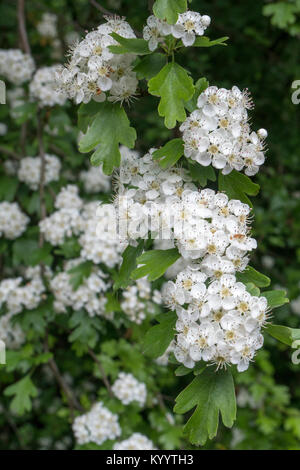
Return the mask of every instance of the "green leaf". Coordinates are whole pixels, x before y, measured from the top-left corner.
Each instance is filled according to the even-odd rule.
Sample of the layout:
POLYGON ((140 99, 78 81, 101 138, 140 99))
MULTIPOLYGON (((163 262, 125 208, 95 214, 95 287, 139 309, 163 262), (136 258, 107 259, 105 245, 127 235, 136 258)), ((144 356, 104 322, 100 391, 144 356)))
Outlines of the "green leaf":
POLYGON ((209 37, 203 36, 199 37, 197 37, 193 45, 193 47, 210 47, 218 45, 225 46, 227 46, 226 41, 230 38, 228 37, 222 37, 211 41, 209 37))
POLYGON ((206 167, 199 164, 200 163, 188 161, 189 170, 190 174, 192 177, 193 181, 198 181, 201 187, 205 187, 207 184, 208 180, 212 181, 216 181, 216 176, 214 168, 210 165, 206 167))
POLYGON ((275 325, 271 324, 266 327, 265 331, 273 337, 279 341, 289 346, 293 345, 294 341, 300 341, 300 329, 295 329, 279 325, 275 325))
POLYGON ((98 339, 98 335, 97 330, 101 330, 101 325, 99 321, 99 318, 95 317, 91 318, 85 311, 81 310, 73 313, 69 321, 69 327, 74 329, 68 338, 70 342, 78 341, 84 345, 83 349, 87 349, 88 346, 94 348, 96 344, 98 339))
POLYGON ((153 11, 155 16, 162 20, 166 20, 170 24, 175 24, 178 18, 178 14, 185 12, 187 9, 187 0, 156 0, 153 6, 153 11))
POLYGON ((247 292, 249 292, 252 296, 256 296, 259 297, 260 295, 260 289, 254 284, 250 282, 251 283, 245 283, 246 288, 247 292))
POLYGON ((137 264, 137 259, 141 254, 143 250, 144 246, 144 240, 141 240, 138 245, 134 247, 130 245, 127 246, 122 255, 123 261, 119 270, 119 272, 115 279, 113 289, 116 290, 120 288, 126 288, 130 283, 130 278, 132 271, 136 268, 137 264))
POLYGON ((184 144, 182 138, 177 138, 168 142, 162 147, 154 152, 152 156, 154 160, 159 160, 159 165, 164 169, 168 168, 172 166, 180 159, 184 152, 184 144))
POLYGON ((243 174, 235 170, 233 170, 230 174, 224 175, 219 171, 219 191, 225 191, 230 199, 237 199, 247 204, 251 207, 253 207, 251 202, 247 196, 247 194, 255 197, 258 193, 260 188, 258 184, 253 183, 250 178, 243 174))
POLYGON ((272 309, 277 308, 285 304, 285 303, 289 303, 289 299, 286 296, 286 291, 282 290, 275 290, 271 291, 267 291, 262 293, 262 295, 266 298, 268 302, 268 306, 272 309))
POLYGON ((103 171, 107 174, 111 174, 114 168, 119 166, 121 158, 118 144, 122 144, 133 149, 136 138, 136 132, 134 128, 130 127, 130 123, 124 109, 117 104, 106 102, 101 104, 101 110, 96 114, 92 123, 84 137, 80 140, 79 147, 80 152, 85 153, 97 148, 91 158, 91 163, 96 166, 103 162, 103 171))
POLYGON ((184 106, 184 103, 192 98, 194 92, 193 81, 191 77, 187 74, 186 70, 176 63, 170 63, 165 65, 159 73, 148 82, 148 89, 150 94, 161 98, 158 108, 159 115, 165 117, 165 126, 170 129, 175 127, 176 121, 183 122, 186 118, 186 114, 184 106))
POLYGON ((86 133, 88 127, 92 121, 99 110, 99 103, 93 100, 92 100, 88 103, 81 103, 78 110, 78 127, 82 132, 86 133))
POLYGON ((138 264, 143 264, 143 266, 137 268, 131 273, 131 278, 135 280, 147 275, 149 280, 149 281, 153 281, 161 277, 165 272, 176 260, 180 258, 180 255, 175 247, 174 249, 164 250, 151 250, 144 253, 136 259, 138 264))
POLYGON ((254 267, 247 266, 245 270, 241 272, 236 273, 236 277, 239 282, 243 282, 244 284, 251 283, 260 288, 269 286, 271 281, 268 277, 262 274, 253 268, 254 267))
POLYGON ((125 38, 114 32, 110 34, 120 45, 114 45, 108 46, 111 52, 115 54, 119 54, 130 53, 140 55, 151 54, 148 45, 148 41, 143 39, 133 38, 125 38))
POLYGON ((144 338, 143 347, 144 353, 153 358, 156 358, 162 356, 170 344, 173 339, 175 335, 175 326, 177 319, 177 315, 174 311, 162 314, 157 317, 159 324, 152 327, 148 330, 144 338))
POLYGON ((73 290, 77 290, 80 285, 84 282, 84 280, 90 276, 93 268, 93 263, 90 261, 85 261, 74 267, 68 270, 68 274, 70 274, 70 279, 69 281, 72 286, 73 290))
POLYGON ((122 310, 120 304, 118 300, 113 293, 109 292, 106 295, 107 301, 105 305, 105 310, 107 313, 114 312, 121 312, 122 310))
POLYGON ((193 112, 197 107, 197 101, 200 94, 208 88, 209 84, 208 80, 204 77, 199 79, 198 80, 195 85, 195 90, 192 98, 186 103, 185 104, 186 109, 190 112, 193 112))
POLYGON ((275 26, 281 28, 285 28, 289 25, 295 23, 297 18, 297 14, 299 13, 299 7, 297 4, 286 2, 281 1, 281 2, 272 3, 263 7, 263 14, 266 16, 271 16, 271 23, 275 26))
POLYGON ((31 398, 37 397, 37 389, 31 380, 29 373, 28 375, 12 385, 8 387, 4 390, 4 395, 9 396, 13 396, 14 398, 10 404, 10 408, 12 412, 16 413, 18 415, 22 415, 26 412, 30 411, 32 408, 31 398))
POLYGON ((13 201, 18 187, 18 179, 5 175, 1 175, 0 180, 0 198, 1 202, 3 200, 11 202, 13 201))
POLYGON ((30 102, 14 107, 14 116, 17 123, 18 124, 22 124, 28 120, 32 119, 37 113, 37 103, 28 103, 30 102))
POLYGON ((159 53, 153 53, 150 55, 148 55, 140 59, 136 65, 135 64, 134 71, 136 72, 139 79, 144 79, 144 78, 148 80, 157 75, 162 68, 166 62, 166 55, 159 53))
POLYGON ((219 420, 219 414, 221 413, 222 419, 225 426, 231 428, 236 418, 236 404, 233 378, 229 370, 222 370, 215 372, 210 368, 206 368, 204 372, 196 377, 189 386, 180 393, 176 399, 176 404, 173 411, 181 414, 186 413, 196 406, 196 409, 188 421, 184 428, 184 433, 193 445, 204 445, 208 438, 211 439, 216 436, 219 420))

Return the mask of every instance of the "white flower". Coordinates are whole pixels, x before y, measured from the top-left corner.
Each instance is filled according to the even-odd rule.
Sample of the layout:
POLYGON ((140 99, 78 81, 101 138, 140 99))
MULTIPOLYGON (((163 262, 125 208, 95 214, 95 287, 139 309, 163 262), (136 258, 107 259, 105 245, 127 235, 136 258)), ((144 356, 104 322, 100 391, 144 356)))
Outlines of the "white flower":
POLYGON ((187 47, 193 45, 197 36, 202 36, 205 30, 210 23, 210 19, 207 15, 201 16, 198 12, 188 11, 179 15, 176 24, 172 28, 172 35, 176 38, 182 39, 183 44, 187 47))
POLYGON ((155 450, 154 443, 145 436, 139 433, 134 433, 127 439, 122 441, 115 444, 114 445, 113 449, 116 450, 155 450))
POLYGON ((37 101, 41 107, 58 105, 63 106, 67 98, 66 94, 58 91, 58 86, 56 82, 56 75, 59 69, 59 65, 54 65, 50 67, 43 67, 38 69, 34 75, 29 87, 30 95, 31 99, 37 101))
POLYGON ((133 402, 139 402, 140 406, 144 406, 147 396, 147 392, 145 384, 137 381, 133 375, 128 373, 120 372, 117 379, 112 386, 112 390, 115 396, 125 405, 127 405, 133 402))
POLYGON ((25 82, 30 80, 35 68, 34 62, 32 58, 29 54, 24 54, 21 50, 17 49, 10 49, 8 50, 0 49, 0 75, 15 85, 20 85, 25 82))

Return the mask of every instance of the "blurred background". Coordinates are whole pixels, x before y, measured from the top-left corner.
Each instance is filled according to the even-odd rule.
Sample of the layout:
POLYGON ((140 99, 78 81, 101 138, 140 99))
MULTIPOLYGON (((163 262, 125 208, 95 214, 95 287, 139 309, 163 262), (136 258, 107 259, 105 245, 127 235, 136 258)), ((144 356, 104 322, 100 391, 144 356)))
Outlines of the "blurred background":
MULTIPOLYGON (((300 316, 300 106, 292 103, 292 82, 300 79, 300 1, 218 0, 192 0, 190 9, 209 15, 212 20, 208 33, 211 39, 229 35, 228 47, 188 48, 176 59, 189 70, 194 78, 206 77, 211 85, 229 88, 236 84, 239 88, 249 88, 256 106, 251 113, 254 128, 266 128, 269 132, 267 159, 259 173, 252 179, 262 186, 259 195, 253 199, 255 218, 253 225, 258 247, 252 259, 252 266, 272 278, 272 287, 285 289, 291 302, 275 311, 273 322, 299 328, 300 316)), ((239 411, 236 424, 232 431, 221 427, 216 439, 204 447, 211 449, 300 449, 300 365, 291 364, 291 350, 267 336, 264 348, 258 354, 255 362, 249 370, 236 376, 239 411)), ((28 37, 33 57, 39 66, 65 62, 65 56, 70 44, 98 25, 106 12, 126 17, 134 29, 141 32, 149 12, 150 2, 139 0, 110 0, 97 2, 85 0, 26 0, 26 11, 28 37), (56 15, 56 33, 45 33, 38 27, 45 12, 56 15)), ((73 448, 73 443, 69 425, 62 407, 59 413, 48 410, 56 402, 55 392, 49 387, 29 413, 21 417, 10 417, 0 408, 0 448, 73 448)), ((148 95, 144 84, 145 96, 129 107, 128 114, 138 134, 137 147, 142 153, 150 147, 162 145, 167 139, 174 137, 173 131, 167 131, 157 113, 157 101, 148 95)), ((74 178, 87 157, 76 152, 76 107, 68 103, 63 109, 53 110, 49 118, 49 126, 58 126, 59 132, 55 142, 56 150, 67 156, 63 164, 73 172, 74 178)), ((7 49, 20 47, 15 1, 0 0, 0 25, 1 31, 0 48, 7 49)), ((165 427, 158 413, 150 412, 143 417, 145 427, 154 423, 162 440, 157 443, 162 448, 190 448, 180 435, 180 425, 165 427)), ((77 384, 86 384, 91 370, 90 364, 83 362, 75 364, 66 346, 62 346, 59 355, 60 366, 77 384)), ((6 148, 14 147, 17 139, 22 146, 21 127, 26 115, 16 120, 10 116, 8 104, 0 106, 0 122, 8 123, 9 131, 0 138, 6 148)), ((161 385, 167 396, 175 397, 186 378, 175 378, 171 369, 163 374, 161 385)), ((11 380, 10 373, 0 369, 0 401, 5 409, 7 402, 1 392, 11 380)), ((33 154, 37 149, 37 141, 29 138, 26 143, 25 154, 33 154)), ((0 200, 6 200, 10 189, 0 181, 0 200)), ((45 136, 46 142, 51 143, 51 136, 45 136)), ((23 113, 30 115, 31 109, 27 108, 23 113)))

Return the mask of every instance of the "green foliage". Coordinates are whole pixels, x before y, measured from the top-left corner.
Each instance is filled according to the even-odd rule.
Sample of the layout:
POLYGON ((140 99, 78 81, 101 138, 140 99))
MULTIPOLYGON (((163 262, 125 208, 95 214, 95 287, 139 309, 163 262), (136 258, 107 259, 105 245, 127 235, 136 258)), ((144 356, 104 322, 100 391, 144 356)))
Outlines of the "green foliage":
MULTIPOLYGON (((210 38, 209 38, 205 36, 200 36, 202 37, 196 37, 193 47, 212 47, 218 45, 223 46, 227 46, 226 41, 230 38, 226 36, 215 40, 212 40, 211 42, 210 38)), ((184 48, 183 44, 182 45, 184 48)))
POLYGON ((190 161, 188 163, 190 175, 192 176, 193 180, 197 182, 201 185, 200 186, 204 187, 206 186, 208 181, 216 181, 216 176, 214 168, 210 166, 205 167, 196 162, 190 161))
POLYGON ((4 390, 4 394, 7 396, 13 396, 10 406, 11 411, 18 415, 22 415, 26 412, 30 411, 32 407, 32 403, 31 399, 37 396, 38 392, 30 377, 30 373, 24 377, 12 385, 11 385, 4 390))
POLYGON ((90 261, 85 261, 74 267, 69 270, 68 272, 70 275, 70 283, 72 286, 73 290, 77 290, 80 285, 84 282, 84 280, 90 276, 93 268, 93 263, 90 261))
POLYGON ((87 153, 97 147, 91 158, 91 163, 96 166, 103 164, 103 171, 107 174, 111 174, 114 168, 119 166, 121 157, 119 149, 119 144, 123 144, 132 149, 136 139, 136 131, 131 127, 124 109, 117 104, 113 104, 106 102, 100 105, 100 110, 95 116, 93 121, 84 137, 80 140, 79 149, 82 153, 87 153))
POLYGON ((157 150, 153 153, 153 160, 159 160, 160 166, 164 169, 168 168, 174 165, 182 156, 184 152, 184 148, 182 139, 178 138, 170 141, 161 148, 157 150))
POLYGON ((185 120, 186 116, 184 106, 184 102, 189 101, 192 97, 194 92, 193 81, 184 68, 173 62, 164 66, 157 75, 149 80, 148 85, 149 93, 153 95, 161 98, 158 108, 159 115, 165 117, 165 125, 169 130, 175 127, 177 121, 181 122, 185 120))
POLYGON ((263 287, 268 287, 270 284, 270 279, 266 276, 261 273, 260 273, 252 267, 248 266, 245 270, 236 274, 236 276, 237 280, 244 283, 244 284, 251 283, 260 288, 263 287))
POLYGON ((300 341, 300 329, 296 329, 287 327, 281 325, 277 325, 271 324, 267 326, 266 331, 273 337, 279 341, 291 347, 295 340, 296 341, 300 341))
POLYGON ((269 308, 273 309, 281 306, 289 302, 289 300, 286 296, 286 291, 280 290, 276 290, 272 291, 264 291, 262 295, 267 298, 269 308))
POLYGON ((144 246, 144 240, 141 240, 136 247, 129 245, 127 246, 122 255, 123 261, 119 269, 119 271, 114 281, 114 291, 120 288, 124 288, 128 286, 130 282, 131 273, 134 271, 137 265, 137 259, 141 254, 143 250, 144 246))
POLYGON ((168 312, 160 315, 156 318, 159 324, 154 326, 148 330, 145 336, 143 343, 143 348, 145 353, 149 356, 155 358, 162 356, 170 344, 173 339, 175 335, 175 325, 177 320, 177 316, 175 312, 168 312))
POLYGON ((156 0, 153 6, 153 11, 155 15, 162 20, 166 20, 170 24, 175 24, 178 18, 178 14, 185 12, 187 9, 187 0, 156 0))
POLYGON ((259 185, 252 182, 248 176, 234 170, 229 174, 224 176, 220 171, 219 174, 218 183, 220 191, 224 191, 230 199, 238 199, 252 207, 252 204, 250 200, 246 195, 255 196, 259 193, 259 185))
POLYGON ((161 277, 171 265, 175 263, 176 260, 180 258, 180 255, 175 247, 174 249, 164 250, 154 250, 148 251, 144 253, 137 258, 137 264, 143 264, 143 266, 137 268, 132 272, 131 277, 133 279, 138 279, 142 277, 147 276, 150 281, 153 281, 161 277))
POLYGON ((143 39, 131 38, 125 38, 121 36, 116 33, 111 33, 111 35, 121 46, 114 46, 116 45, 109 46, 110 51, 116 54, 132 53, 133 54, 143 55, 152 54, 148 47, 148 42, 143 39))
POLYGON ((226 371, 222 370, 216 372, 207 367, 206 370, 196 377, 193 380, 177 397, 174 411, 181 414, 186 413, 196 406, 196 409, 188 421, 184 428, 184 432, 192 443, 196 445, 204 445, 208 438, 212 439, 217 433, 219 418, 219 414, 221 414, 223 423, 226 427, 232 427, 236 417, 236 405, 234 385, 232 376, 229 370, 226 371))
POLYGON ((203 78, 198 79, 194 86, 195 90, 193 95, 191 99, 187 102, 185 104, 186 109, 190 112, 193 112, 197 107, 197 101, 199 96, 209 85, 209 83, 207 79, 203 77, 203 78))
POLYGON ((140 79, 144 78, 148 80, 158 74, 163 67, 166 62, 166 58, 164 54, 158 53, 152 53, 151 55, 147 55, 139 60, 138 61, 134 68, 134 70, 137 74, 140 79))

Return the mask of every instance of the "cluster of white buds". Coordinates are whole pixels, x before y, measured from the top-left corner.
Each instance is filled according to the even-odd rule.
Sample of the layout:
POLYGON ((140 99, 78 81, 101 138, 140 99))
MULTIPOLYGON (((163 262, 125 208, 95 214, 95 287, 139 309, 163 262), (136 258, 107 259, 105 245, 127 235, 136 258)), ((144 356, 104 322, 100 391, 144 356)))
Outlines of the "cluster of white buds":
POLYGON ((140 433, 133 433, 129 438, 115 444, 114 445, 113 449, 116 450, 154 450, 156 449, 152 441, 147 438, 147 437, 140 433))
POLYGON ((53 277, 50 282, 50 287, 55 299, 54 304, 54 308, 57 313, 66 313, 68 307, 71 307, 74 311, 84 309, 88 312, 89 316, 94 317, 95 315, 110 317, 105 311, 105 307, 107 300, 104 293, 109 289, 111 283, 107 280, 107 276, 96 266, 93 267, 90 275, 84 279, 82 283, 77 289, 73 289, 71 282, 71 270, 85 261, 79 258, 65 262, 64 271, 60 272, 53 277))
POLYGON ((25 82, 30 80, 33 73, 35 69, 35 65, 32 57, 28 54, 24 54, 21 50, 17 49, 7 49, 9 50, 0 49, 0 76, 16 85, 19 85, 25 82))
POLYGON ((58 210, 54 212, 48 217, 40 221, 39 225, 40 231, 44 234, 45 240, 55 246, 63 244, 66 237, 70 237, 74 234, 78 235, 81 229, 82 219, 80 215, 80 209, 84 203, 78 195, 78 187, 75 185, 68 185, 61 190, 56 199, 55 206, 58 210))
POLYGON ((81 181, 83 182, 84 189, 86 193, 97 193, 102 192, 106 193, 109 192, 111 185, 111 178, 103 173, 102 169, 99 167, 95 167, 91 166, 87 171, 82 171, 79 176, 81 181))
POLYGON ((100 445, 107 440, 113 440, 121 435, 121 430, 118 421, 118 416, 114 414, 103 405, 101 401, 100 403, 95 404, 89 412, 75 418, 73 425, 73 430, 77 443, 81 445, 91 442, 93 442, 100 445))
POLYGON ((260 330, 266 323, 268 316, 268 307, 266 298, 253 296, 247 291, 245 285, 237 281, 234 275, 225 274, 207 286, 205 282, 207 278, 205 274, 200 271, 189 268, 178 274, 175 282, 170 281, 164 286, 163 295, 165 301, 168 306, 176 311, 178 318, 176 325, 177 336, 174 351, 176 359, 187 367, 192 368, 196 362, 201 360, 215 364, 219 367, 223 367, 227 364, 236 364, 238 371, 242 372, 247 369, 256 352, 263 344, 263 337, 260 330))
POLYGON ((264 141, 267 136, 267 130, 261 129, 257 132, 252 132, 248 120, 247 110, 253 106, 247 90, 241 91, 236 85, 230 90, 210 86, 200 94, 197 103, 197 109, 193 111, 180 128, 183 133, 185 156, 204 166, 213 165, 216 169, 221 169, 223 174, 228 174, 234 169, 238 171, 244 170, 247 175, 251 176, 257 173, 261 164, 265 162, 264 149, 264 141))
POLYGON ((112 38, 111 33, 116 33, 125 38, 135 38, 135 34, 127 22, 121 18, 110 18, 106 17, 106 22, 98 27, 98 29, 88 33, 82 41, 77 45, 73 49, 70 53, 71 57, 68 65, 60 70, 58 74, 58 80, 61 90, 77 103, 86 103, 93 99, 97 101, 102 102, 107 99, 112 102, 119 101, 121 102, 129 100, 135 94, 138 83, 135 72, 132 69, 132 64, 135 58, 133 54, 114 54, 109 50, 109 46, 119 44, 112 38))
MULTIPOLYGON (((124 241, 120 242, 114 235, 113 229, 114 227, 114 220, 112 217, 112 212, 109 210, 105 211, 97 210, 101 207, 97 201, 93 201, 84 205, 83 209, 81 212, 81 234, 79 238, 79 243, 82 248, 81 253, 81 257, 87 260, 93 261, 94 264, 104 263, 107 267, 112 268, 119 264, 122 260, 121 255, 126 245, 124 241)), ((108 207, 112 207, 110 204, 108 207)))
POLYGON ((59 67, 58 65, 53 65, 48 67, 43 67, 38 69, 34 75, 29 87, 30 95, 32 101, 37 101, 40 107, 60 105, 60 107, 64 105, 67 98, 66 94, 58 90, 58 85, 56 82, 56 75, 58 71, 59 67))
MULTIPOLYGON (((43 294, 45 291, 45 287, 40 272, 40 267, 38 266, 34 268, 27 268, 24 277, 12 278, 3 279, 0 284, 0 308, 5 306, 5 311, 12 315, 15 315, 21 312, 25 309, 30 310, 35 309, 41 302, 43 298, 43 294)), ((48 278, 51 274, 51 273, 48 268, 45 273, 48 278)))
POLYGON ((147 393, 146 385, 138 381, 132 374, 128 373, 120 372, 117 379, 114 383, 112 387, 112 391, 117 398, 125 405, 127 405, 133 402, 137 402, 140 406, 144 406, 146 401, 147 393))
POLYGON ((12 203, 5 201, 0 203, 0 236, 10 239, 14 239, 19 237, 26 229, 30 219, 21 210, 18 203, 12 203))
POLYGON ((4 315, 0 316, 0 341, 4 342, 7 349, 18 349, 24 343, 25 339, 25 335, 23 331, 18 324, 12 322, 11 320, 13 316, 12 312, 4 315))
POLYGON ((193 45, 196 39, 196 36, 203 36, 206 29, 210 24, 211 20, 209 16, 205 15, 202 16, 199 12, 188 11, 179 15, 177 22, 173 25, 168 24, 166 21, 158 19, 154 15, 148 16, 147 23, 143 30, 143 38, 148 41, 148 46, 151 51, 153 51, 157 48, 159 43, 163 42, 166 36, 171 35, 177 39, 181 39, 184 46, 188 47, 193 45))
POLYGON ((39 34, 43 37, 47 39, 53 39, 57 37, 57 15, 53 14, 54 13, 45 12, 42 16, 40 21, 38 22, 36 27, 39 34))
POLYGON ((151 289, 151 285, 147 278, 142 278, 137 280, 134 284, 129 286, 123 290, 122 295, 122 300, 120 304, 123 312, 127 315, 130 320, 131 321, 140 325, 146 317, 148 311, 149 314, 155 313, 154 308, 154 304, 161 305, 161 296, 160 291, 156 290, 152 293, 151 289))
MULTIPOLYGON (((41 170, 41 157, 26 157, 21 159, 19 168, 18 172, 18 176, 19 180, 25 183, 33 190, 37 190, 39 186, 40 182, 41 170)), ((47 184, 53 181, 58 181, 61 168, 61 163, 59 158, 55 155, 45 154, 45 163, 44 180, 44 184, 47 184)))

